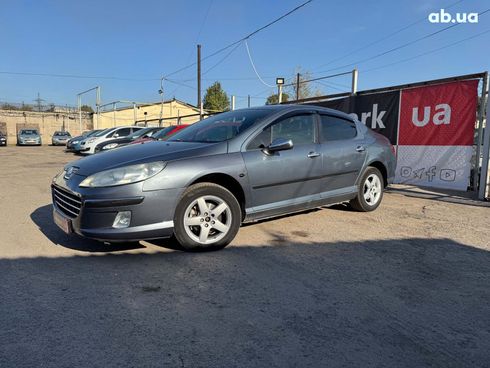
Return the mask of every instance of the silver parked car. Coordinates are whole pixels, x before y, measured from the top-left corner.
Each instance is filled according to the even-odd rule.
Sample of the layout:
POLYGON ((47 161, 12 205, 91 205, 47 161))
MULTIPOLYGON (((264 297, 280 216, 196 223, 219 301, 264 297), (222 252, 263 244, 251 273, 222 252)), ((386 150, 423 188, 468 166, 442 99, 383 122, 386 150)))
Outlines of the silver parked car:
POLYGON ((54 146, 61 145, 65 146, 70 139, 72 138, 69 132, 63 131, 55 131, 52 137, 52 145, 54 146))
POLYGON ((173 237, 187 250, 206 250, 223 248, 233 240, 241 224, 333 203, 347 202, 358 211, 373 211, 381 203, 384 188, 393 180, 395 168, 394 149, 386 138, 370 130, 344 113, 319 107, 296 105, 276 105, 225 112, 194 124, 172 136, 169 140, 129 146, 69 163, 53 180, 52 191, 54 220, 65 232, 110 242, 173 237))
POLYGON ((18 132, 17 137, 17 145, 41 145, 42 143, 42 139, 40 134, 37 129, 22 129, 18 132))

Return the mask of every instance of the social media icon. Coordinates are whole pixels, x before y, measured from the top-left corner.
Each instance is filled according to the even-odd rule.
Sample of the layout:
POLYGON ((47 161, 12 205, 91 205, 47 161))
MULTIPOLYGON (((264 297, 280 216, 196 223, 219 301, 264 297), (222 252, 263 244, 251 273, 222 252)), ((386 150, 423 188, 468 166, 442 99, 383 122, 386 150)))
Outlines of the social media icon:
POLYGON ((456 171, 452 169, 441 169, 440 174, 440 179, 444 181, 455 181, 456 179, 456 171))
POLYGON ((403 166, 402 168, 401 166, 400 173, 401 177, 403 177, 407 178, 411 176, 412 171, 411 167, 403 166))

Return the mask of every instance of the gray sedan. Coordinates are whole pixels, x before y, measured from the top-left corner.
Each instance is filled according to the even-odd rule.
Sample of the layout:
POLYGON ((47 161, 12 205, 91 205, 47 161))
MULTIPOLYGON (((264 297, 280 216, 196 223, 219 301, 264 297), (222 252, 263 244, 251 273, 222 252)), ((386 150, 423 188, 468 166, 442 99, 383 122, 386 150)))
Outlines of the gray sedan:
POLYGON ((213 116, 178 132, 170 140, 139 145, 133 145, 70 163, 53 179, 52 190, 54 220, 64 231, 107 242, 128 241, 173 237, 187 250, 207 250, 223 248, 233 240, 241 224, 334 203, 347 202, 358 211, 372 211, 378 207, 382 199, 384 188, 393 180, 395 168, 394 150, 386 138, 370 130, 344 113, 318 107, 295 105, 278 105, 232 111, 213 116))

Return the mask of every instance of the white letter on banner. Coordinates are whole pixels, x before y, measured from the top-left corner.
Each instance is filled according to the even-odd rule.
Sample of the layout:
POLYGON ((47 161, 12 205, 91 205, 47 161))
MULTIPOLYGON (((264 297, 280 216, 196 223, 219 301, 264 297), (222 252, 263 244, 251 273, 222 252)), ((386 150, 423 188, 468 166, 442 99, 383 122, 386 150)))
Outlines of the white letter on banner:
POLYGON ((385 126, 383 123, 382 119, 386 112, 387 111, 381 111, 378 115, 378 104, 373 104, 373 108, 372 121, 371 127, 372 129, 376 129, 377 124, 381 130, 382 129, 386 127, 385 126))
POLYGON ((422 121, 419 121, 418 118, 418 107, 414 107, 413 109, 412 118, 412 122, 415 126, 420 127, 424 127, 429 122, 430 116, 430 108, 431 107, 428 106, 424 107, 424 116, 422 121))
POLYGON ((436 106, 436 113, 434 114, 433 118, 433 122, 435 125, 446 124, 446 125, 450 124, 451 113, 451 109, 450 105, 446 104, 440 104, 436 106), (442 109, 442 111, 437 112, 438 109, 442 109))

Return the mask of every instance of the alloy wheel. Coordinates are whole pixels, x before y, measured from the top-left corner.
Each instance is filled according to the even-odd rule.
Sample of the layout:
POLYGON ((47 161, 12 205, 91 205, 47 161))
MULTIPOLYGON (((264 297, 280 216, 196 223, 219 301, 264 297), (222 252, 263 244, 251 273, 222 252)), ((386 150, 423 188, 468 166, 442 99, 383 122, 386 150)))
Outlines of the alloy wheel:
POLYGON ((232 214, 229 205, 222 199, 216 196, 207 195, 197 198, 185 209, 183 222, 185 230, 188 236, 196 242, 203 244, 212 244, 220 240, 227 235, 232 224, 232 214))

